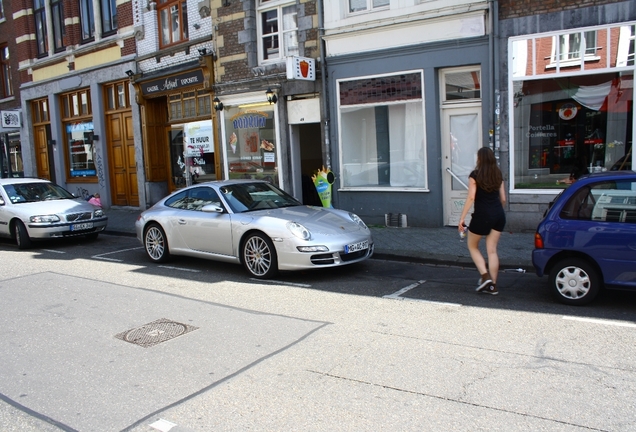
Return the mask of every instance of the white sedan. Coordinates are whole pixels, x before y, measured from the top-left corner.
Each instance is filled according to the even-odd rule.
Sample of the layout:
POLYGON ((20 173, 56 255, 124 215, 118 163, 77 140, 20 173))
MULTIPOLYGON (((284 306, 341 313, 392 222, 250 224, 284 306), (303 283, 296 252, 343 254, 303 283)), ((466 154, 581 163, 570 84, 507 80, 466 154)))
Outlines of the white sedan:
POLYGON ((253 277, 265 279, 273 277, 280 270, 291 270, 324 268, 356 263, 367 259, 373 255, 373 242, 370 230, 357 215, 343 210, 303 205, 285 192, 265 181, 245 180, 228 180, 197 184, 175 192, 142 213, 136 221, 136 233, 148 256, 154 262, 164 262, 172 255, 181 255, 242 264, 253 277))
POLYGON ((47 180, 32 178, 1 178, 0 183, 0 236, 7 237, 14 239, 21 250, 32 246, 32 241, 73 236, 84 236, 90 239, 96 239, 99 233, 105 229, 108 219, 101 208, 88 203, 84 199, 76 197, 62 187, 47 180))

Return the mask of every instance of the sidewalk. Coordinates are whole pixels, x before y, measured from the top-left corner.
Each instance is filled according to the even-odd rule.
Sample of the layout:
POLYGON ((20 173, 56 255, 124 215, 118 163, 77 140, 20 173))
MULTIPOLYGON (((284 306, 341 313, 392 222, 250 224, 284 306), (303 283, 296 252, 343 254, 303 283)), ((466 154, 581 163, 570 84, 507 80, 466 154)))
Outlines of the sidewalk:
MULTIPOLYGON (((371 229, 375 245, 374 258, 395 259, 418 262, 435 263, 445 265, 473 265, 465 243, 460 241, 456 227, 424 228, 409 227, 403 228, 392 228, 372 225, 371 229)), ((531 259, 531 253, 534 246, 534 233, 525 232, 521 233, 505 231, 502 235, 498 250, 501 269, 514 269, 521 268, 527 271, 533 271, 531 259)), ((141 210, 122 208, 111 208, 105 211, 109 218, 107 227, 105 232, 110 234, 135 236, 135 222, 141 210)), ((482 240, 482 251, 485 255, 485 246, 482 240)))

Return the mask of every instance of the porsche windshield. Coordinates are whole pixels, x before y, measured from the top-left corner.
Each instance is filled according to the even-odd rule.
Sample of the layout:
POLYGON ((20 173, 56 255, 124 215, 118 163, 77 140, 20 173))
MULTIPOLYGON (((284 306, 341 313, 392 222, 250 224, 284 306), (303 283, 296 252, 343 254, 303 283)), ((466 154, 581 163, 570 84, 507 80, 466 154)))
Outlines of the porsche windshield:
POLYGON ((276 187, 268 183, 240 183, 226 186, 220 189, 223 196, 233 212, 238 213, 255 210, 270 209, 302 205, 299 201, 276 187))

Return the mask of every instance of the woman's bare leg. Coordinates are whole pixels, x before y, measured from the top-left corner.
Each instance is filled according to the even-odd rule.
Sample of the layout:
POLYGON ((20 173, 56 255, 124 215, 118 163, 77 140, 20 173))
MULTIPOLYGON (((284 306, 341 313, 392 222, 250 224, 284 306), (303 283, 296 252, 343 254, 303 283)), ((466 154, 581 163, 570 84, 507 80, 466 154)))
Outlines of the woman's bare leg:
POLYGON ((490 276, 492 280, 493 284, 496 284, 499 267, 499 260, 497 251, 497 247, 501 234, 501 232, 495 230, 491 230, 490 234, 486 235, 486 247, 488 258, 488 267, 490 276))
POLYGON ((467 246, 472 259, 480 275, 488 272, 484 258, 481 253, 478 246, 482 236, 473 233, 468 230, 467 242, 467 246))

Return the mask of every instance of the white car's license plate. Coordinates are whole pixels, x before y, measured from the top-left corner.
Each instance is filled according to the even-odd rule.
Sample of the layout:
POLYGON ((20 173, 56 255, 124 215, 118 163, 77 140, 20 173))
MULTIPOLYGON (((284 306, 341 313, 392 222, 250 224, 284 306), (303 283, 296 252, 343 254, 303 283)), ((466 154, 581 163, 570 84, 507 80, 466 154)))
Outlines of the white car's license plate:
POLYGON ((88 223, 84 223, 74 224, 70 226, 70 230, 73 231, 78 231, 85 230, 93 228, 93 223, 91 222, 86 222, 88 223))
POLYGON ((346 254, 368 249, 368 241, 364 241, 360 242, 347 245, 345 245, 345 252, 346 254))

